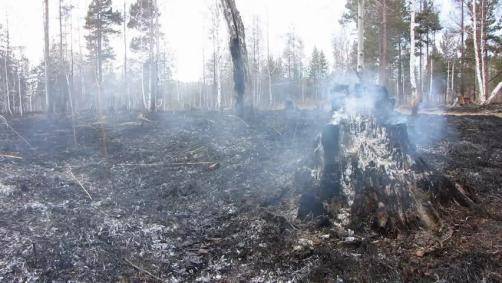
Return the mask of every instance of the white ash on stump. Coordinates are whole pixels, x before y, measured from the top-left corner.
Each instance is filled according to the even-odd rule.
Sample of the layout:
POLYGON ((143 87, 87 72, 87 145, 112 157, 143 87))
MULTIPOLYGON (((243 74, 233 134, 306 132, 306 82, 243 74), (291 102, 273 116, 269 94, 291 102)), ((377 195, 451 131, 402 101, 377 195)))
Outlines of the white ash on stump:
POLYGON ((467 207, 476 208, 473 195, 460 185, 453 182, 439 172, 430 167, 423 159, 418 156, 413 145, 408 139, 407 126, 399 115, 393 111, 393 102, 382 87, 358 85, 355 89, 355 95, 337 96, 334 100, 332 120, 325 127, 317 139, 313 155, 307 167, 311 177, 309 181, 302 184, 309 191, 301 196, 297 217, 304 219, 328 216, 332 221, 355 230, 370 229, 385 234, 393 234, 419 227, 435 230, 439 230, 441 226, 441 206, 454 202, 467 207))

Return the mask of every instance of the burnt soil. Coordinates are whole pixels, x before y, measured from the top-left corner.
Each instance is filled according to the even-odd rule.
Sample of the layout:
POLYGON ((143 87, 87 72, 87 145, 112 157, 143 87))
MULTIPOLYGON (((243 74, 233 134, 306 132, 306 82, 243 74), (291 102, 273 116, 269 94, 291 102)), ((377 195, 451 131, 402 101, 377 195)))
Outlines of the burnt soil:
POLYGON ((441 208, 444 227, 438 235, 419 230, 390 239, 371 232, 359 235, 344 235, 331 228, 318 227, 316 222, 301 222, 296 217, 299 199, 304 190, 295 179, 297 171, 312 152, 315 138, 329 119, 327 112, 257 112, 255 116, 244 121, 228 113, 161 113, 138 119, 136 114, 113 114, 104 123, 107 155, 101 142, 102 128, 90 115, 80 115, 75 122, 77 146, 74 142, 71 118, 38 116, 9 119, 9 123, 26 141, 0 122, 0 281, 149 281, 337 281, 432 281, 445 280, 450 282, 477 281, 502 282, 502 119, 494 116, 453 116, 423 115, 410 122, 410 135, 424 159, 440 172, 472 189, 486 213, 479 214, 455 204, 441 208))

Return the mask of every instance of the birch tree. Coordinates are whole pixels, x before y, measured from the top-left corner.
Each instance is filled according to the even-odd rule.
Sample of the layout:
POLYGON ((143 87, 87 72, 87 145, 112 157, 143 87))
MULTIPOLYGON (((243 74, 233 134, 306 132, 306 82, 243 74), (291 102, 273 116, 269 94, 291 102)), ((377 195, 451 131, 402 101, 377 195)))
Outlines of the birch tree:
POLYGON ((484 67, 482 65, 483 47, 479 47, 483 45, 483 40, 481 40, 483 37, 483 21, 478 21, 478 17, 477 2, 476 0, 472 0, 472 9, 473 31, 474 57, 475 57, 475 73, 479 95, 478 99, 480 104, 484 104, 486 100, 485 85, 485 81, 483 78, 483 71, 484 67))

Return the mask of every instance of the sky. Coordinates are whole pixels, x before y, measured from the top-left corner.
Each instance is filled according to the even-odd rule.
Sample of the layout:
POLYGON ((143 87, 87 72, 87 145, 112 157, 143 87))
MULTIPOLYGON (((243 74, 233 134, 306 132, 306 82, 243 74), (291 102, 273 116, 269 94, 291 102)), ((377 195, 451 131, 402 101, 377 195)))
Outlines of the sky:
MULTIPOLYGON (((284 34, 293 28, 305 44, 305 55, 309 56, 314 46, 322 49, 331 61, 332 38, 334 34, 341 31, 339 20, 344 12, 345 0, 235 0, 249 32, 249 27, 254 17, 260 17, 265 38, 268 26, 270 39, 271 53, 276 56, 280 54, 284 47, 284 34)), ((202 60, 204 51, 209 53, 211 49, 208 41, 207 28, 210 15, 209 7, 215 0, 158 0, 162 15, 162 30, 166 38, 175 68, 174 78, 184 81, 196 81, 202 76, 202 60)), ((42 0, 0 0, 0 23, 6 25, 8 21, 13 46, 24 46, 24 52, 31 62, 39 62, 43 55, 43 27, 42 0)), ((91 0, 67 0, 77 7, 74 18, 76 34, 79 22, 81 27, 84 23, 85 9, 91 0)), ((51 37, 56 37, 58 33, 57 26, 57 2, 53 0, 51 4, 51 37)), ((452 6, 448 0, 440 0, 441 19, 446 22, 451 18, 452 6)), ((114 45, 117 58, 122 58, 123 49, 120 45, 121 39, 117 37, 114 45)), ((123 0, 114 0, 117 9, 123 11, 123 0)), ((228 44, 226 34, 220 38, 222 46, 228 44)), ((134 0, 125 0, 129 5, 134 0)), ((117 64, 122 64, 121 59, 117 59, 117 64)), ((85 35, 82 29, 81 36, 85 35)))

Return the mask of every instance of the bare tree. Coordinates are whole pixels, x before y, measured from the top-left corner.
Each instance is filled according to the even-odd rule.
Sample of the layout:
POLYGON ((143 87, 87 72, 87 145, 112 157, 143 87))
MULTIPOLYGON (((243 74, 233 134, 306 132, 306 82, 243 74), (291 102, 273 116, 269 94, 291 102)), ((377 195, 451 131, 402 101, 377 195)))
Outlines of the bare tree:
POLYGON ((7 15, 6 15, 5 44, 4 65, 5 82, 6 98, 6 108, 8 113, 12 115, 13 114, 11 106, 10 97, 9 73, 9 68, 8 63, 9 65, 10 46, 10 42, 9 25, 7 15))
POLYGON ((245 31, 242 19, 234 1, 236 0, 221 0, 223 11, 227 24, 230 37, 230 48, 234 70, 234 87, 236 92, 235 101, 235 107, 238 115, 243 115, 244 101, 244 97, 248 75, 248 71, 247 62, 248 64, 247 51, 245 37, 245 31))
POLYGON ((127 31, 127 0, 124 0, 123 5, 123 15, 124 19, 123 24, 123 40, 124 56, 123 77, 124 89, 126 94, 127 104, 127 108, 130 110, 132 107, 132 100, 130 96, 130 91, 128 85, 128 55, 127 50, 128 52, 127 31))
POLYGON ((44 60, 45 82, 45 105, 48 112, 52 111, 51 107, 52 100, 50 96, 50 90, 49 69, 50 63, 49 48, 49 0, 44 0, 44 60))
POLYGON ((217 0, 213 1, 215 2, 210 4, 211 21, 211 25, 209 29, 211 42, 212 42, 213 53, 212 64, 213 86, 213 93, 216 97, 216 108, 221 111, 223 106, 222 101, 221 71, 220 63, 221 61, 220 30, 221 30, 221 11, 217 0))
POLYGON ((270 53, 270 21, 269 16, 267 10, 267 73, 268 79, 267 78, 268 85, 268 89, 269 105, 271 108, 273 104, 272 85, 272 65, 271 67, 272 59, 270 53))

